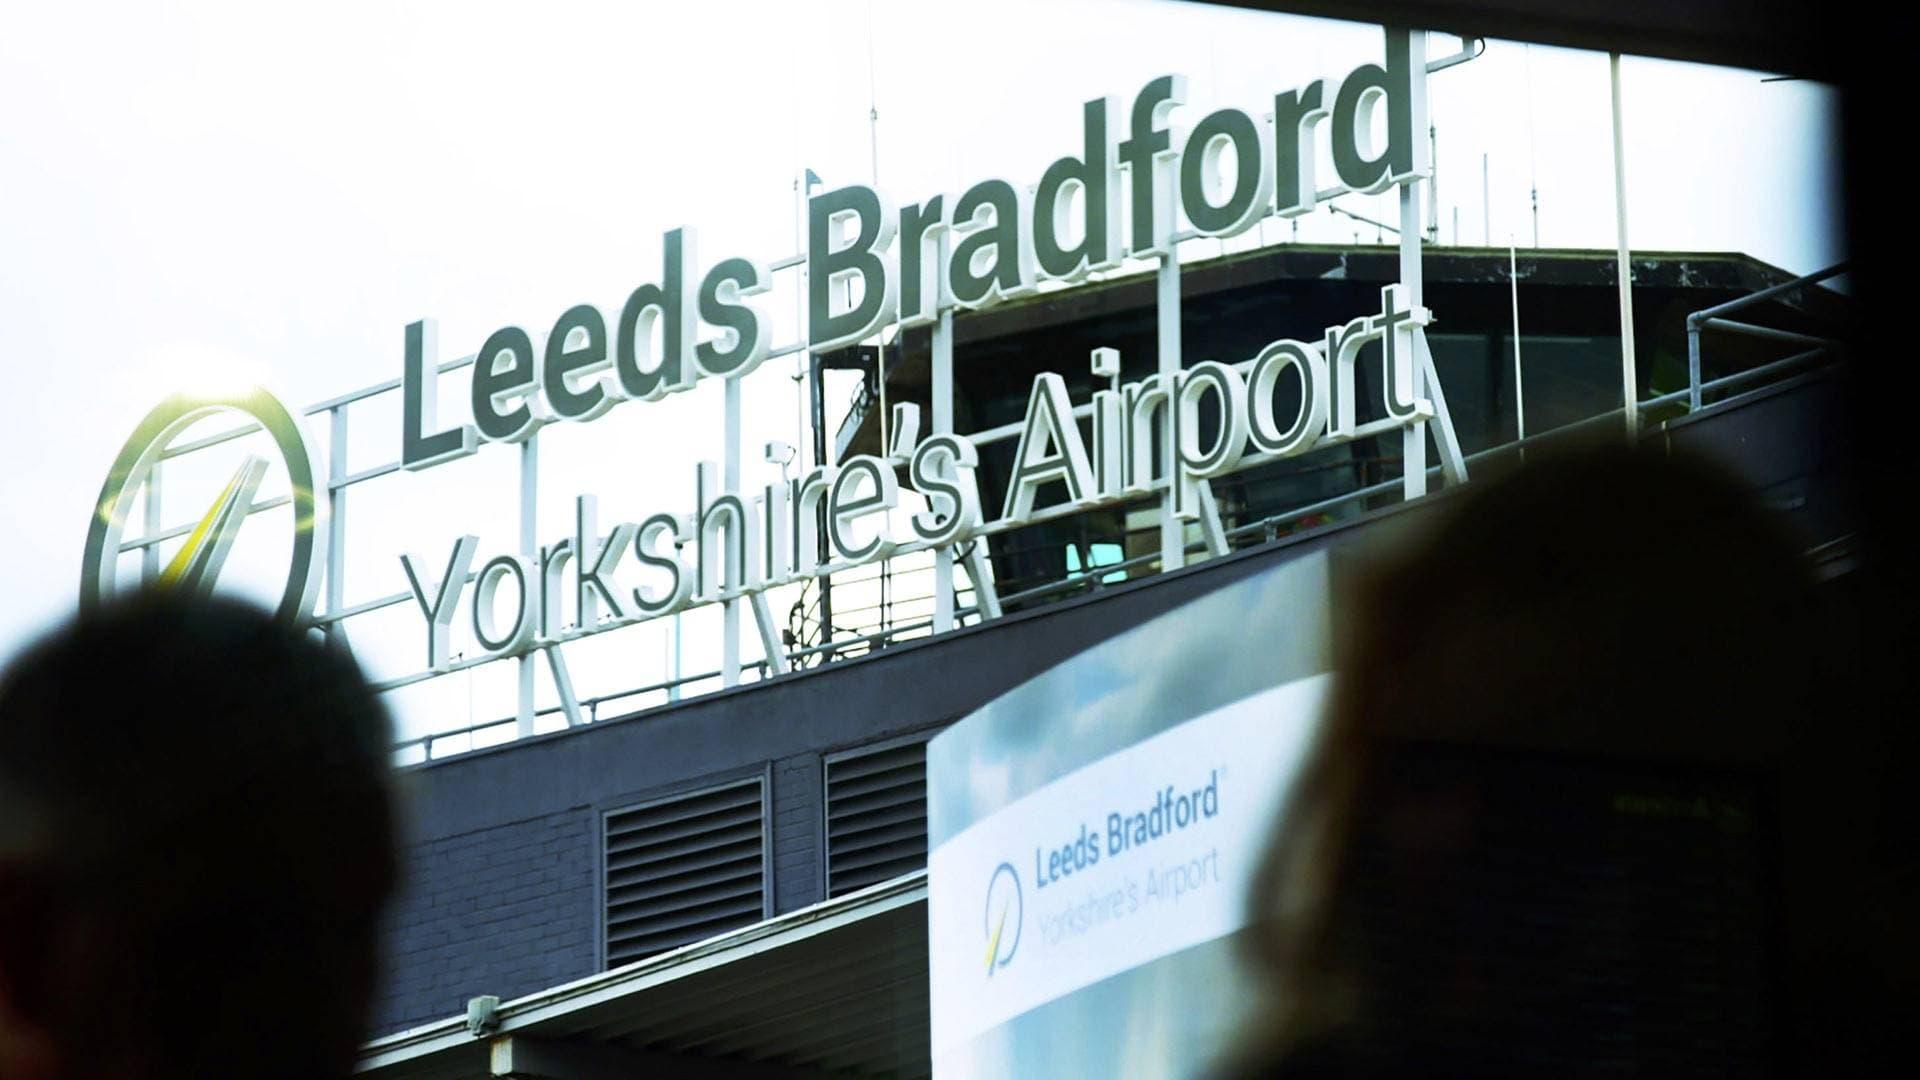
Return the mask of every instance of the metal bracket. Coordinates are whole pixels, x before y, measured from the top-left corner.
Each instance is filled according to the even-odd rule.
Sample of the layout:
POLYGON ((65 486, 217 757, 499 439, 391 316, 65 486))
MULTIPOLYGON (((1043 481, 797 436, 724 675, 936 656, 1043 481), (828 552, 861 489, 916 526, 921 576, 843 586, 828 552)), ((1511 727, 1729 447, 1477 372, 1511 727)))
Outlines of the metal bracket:
POLYGON ((1472 60, 1483 54, 1486 46, 1484 38, 1460 34, 1456 34, 1462 44, 1462 51, 1427 62, 1424 69, 1429 75, 1472 60))
POLYGON ((983 542, 977 541, 969 547, 963 561, 966 570, 973 584, 977 609, 984 620, 998 618, 1003 614, 996 588, 987 561, 983 542))
POLYGON ((1435 367, 1424 330, 1420 330, 1416 335, 1421 360, 1425 373, 1427 391, 1435 409, 1434 437, 1440 452, 1443 474, 1449 486, 1463 484, 1468 480, 1467 465, 1452 422, 1440 380, 1435 367))
POLYGON ((789 667, 780 633, 780 628, 775 622, 764 592, 753 592, 749 598, 760 635, 768 672, 773 675, 787 674, 789 667))
POLYGON ((580 708, 563 652, 556 643, 542 649, 548 660, 551 674, 569 727, 576 727, 582 724, 580 708))
POLYGON ((1228 554, 1229 549, 1218 504, 1208 479, 1195 480, 1195 490, 1199 505, 1201 530, 1209 553, 1216 558, 1228 554))

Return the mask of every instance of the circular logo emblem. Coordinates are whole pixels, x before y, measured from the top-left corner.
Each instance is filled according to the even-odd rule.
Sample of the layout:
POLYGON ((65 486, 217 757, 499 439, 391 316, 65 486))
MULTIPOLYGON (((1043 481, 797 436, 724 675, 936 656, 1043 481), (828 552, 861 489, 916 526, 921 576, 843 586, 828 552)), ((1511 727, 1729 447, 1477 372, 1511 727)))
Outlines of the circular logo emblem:
POLYGON ((1008 964, 1017 951, 1024 917, 1022 891, 1018 873, 1010 863, 1002 862, 995 870, 987 888, 985 925, 986 939, 986 966, 988 975, 1008 964))
MULTIPOLYGON (((116 594, 124 526, 134 501, 175 438, 201 419, 223 412, 236 412, 258 423, 270 436, 288 472, 294 529, 286 584, 276 611, 277 618, 291 622, 309 617, 314 597, 317 524, 312 459, 298 422, 273 395, 259 387, 233 395, 173 395, 144 417, 117 457, 95 506, 84 553, 80 600, 82 610, 91 610, 116 594)), ((249 454, 197 523, 186 531, 183 546, 160 572, 157 584, 203 595, 212 590, 229 549, 253 507, 253 497, 270 465, 265 459, 249 454)))

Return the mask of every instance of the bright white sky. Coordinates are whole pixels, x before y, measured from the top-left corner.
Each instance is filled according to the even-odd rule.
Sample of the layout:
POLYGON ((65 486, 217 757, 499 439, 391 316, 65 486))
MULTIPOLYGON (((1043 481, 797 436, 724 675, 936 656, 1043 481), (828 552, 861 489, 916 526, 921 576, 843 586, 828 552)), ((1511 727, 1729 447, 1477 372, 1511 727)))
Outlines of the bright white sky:
MULTIPOLYGON (((12 394, 0 437, 8 523, 0 538, 0 657, 73 609, 88 515, 116 450, 142 415, 168 393, 187 386, 263 382, 294 408, 398 375, 404 325, 437 317, 444 359, 472 352, 493 328, 518 323, 540 340, 558 312, 585 300, 609 310, 659 270, 659 234, 680 223, 699 227, 703 261, 738 254, 773 260, 795 251, 793 175, 809 166, 830 186, 873 178, 868 104, 878 105, 878 180, 902 204, 998 175, 1030 184, 1051 159, 1079 151, 1079 103, 1176 71, 1191 79, 1189 121, 1224 103, 1264 113, 1273 93, 1380 58, 1379 28, 1157 1, 593 4, 329 4, 324 15, 256 3, 12 5, 0 19, 0 358, 12 394)), ((1834 94, 1815 83, 1761 81, 1761 74, 1631 59, 1623 67, 1631 239, 1637 249, 1740 250, 1799 273, 1838 261, 1834 94)), ((1532 242, 1526 189, 1538 182, 1542 244, 1610 248, 1615 240, 1606 56, 1494 42, 1479 60, 1433 77, 1442 242, 1462 241, 1532 242), (1489 162, 1492 222, 1482 222, 1481 155, 1489 162)), ((719 395, 710 388, 543 435, 542 540, 568 534, 574 493, 599 493, 604 523, 692 505, 693 462, 718 455, 719 395)), ((354 489, 349 600, 402 589, 397 553, 417 551, 437 569, 458 532, 482 534, 482 558, 513 546, 513 450, 494 446, 469 461, 354 489)), ((449 727, 511 710, 509 664, 395 698, 405 728, 449 727)), ((636 629, 575 646, 583 695, 658 679, 667 638, 636 629)), ((791 360, 775 360, 747 383, 748 460, 766 438, 796 439, 791 360)), ((379 675, 420 666, 420 615, 404 607, 355 643, 379 675)), ((399 412, 390 401, 353 414, 353 469, 397 457, 399 412)), ((168 524, 195 517, 234 462, 169 483, 168 524)), ((1373 229, 1322 211, 1302 222, 1301 240, 1372 241, 1373 229)), ((704 615, 689 618, 687 669, 714 663, 704 615)), ((779 342, 792 338, 790 274, 768 299, 779 342)), ((273 565, 273 526, 261 525, 265 554, 234 555, 241 568, 273 565)), ((450 420, 463 412, 464 375, 441 391, 450 420)), ((1384 200, 1352 196, 1341 204, 1376 218, 1392 212, 1384 200)), ((1184 257, 1216 255, 1219 242, 1197 241, 1184 257)), ((1435 34, 1432 53, 1452 52, 1455 39, 1435 34)), ((828 398, 837 423, 845 387, 828 398)))

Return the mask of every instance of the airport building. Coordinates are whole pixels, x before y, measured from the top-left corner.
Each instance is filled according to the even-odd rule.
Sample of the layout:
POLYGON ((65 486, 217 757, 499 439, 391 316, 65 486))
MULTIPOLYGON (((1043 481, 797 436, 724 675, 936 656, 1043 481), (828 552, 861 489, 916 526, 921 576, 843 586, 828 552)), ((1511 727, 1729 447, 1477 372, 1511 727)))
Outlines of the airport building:
MULTIPOLYGON (((377 1077, 676 1075, 687 1076, 930 1075, 927 742, 953 724, 1143 631, 1170 665, 1193 632, 1179 623, 1183 610, 1235 627, 1252 591, 1423 511, 1400 498, 1398 438, 1377 437, 1252 470, 1215 485, 1226 549, 1215 553, 1198 525, 1187 530, 1189 566, 1159 569, 1154 506, 1085 511, 987 540, 1004 613, 935 635, 923 629, 927 597, 894 592, 899 610, 847 614, 846 649, 776 678, 409 767, 403 779, 416 807, 405 892, 391 920, 391 969, 362 1068, 377 1077)), ((1851 530, 1834 442, 1847 368, 1813 341, 1836 332, 1845 300, 1736 253, 1636 254, 1644 439, 1722 460, 1795 525, 1836 612, 1846 609, 1851 530), (1700 408, 1688 409, 1688 327, 1702 326, 1700 408)), ((1428 335, 1465 453, 1482 475, 1516 466, 1521 446, 1544 447, 1591 427, 1618 427, 1618 328, 1611 252, 1533 251, 1518 255, 1527 423, 1540 433, 1517 439, 1508 252, 1438 247, 1425 254, 1429 303, 1448 314, 1428 335)), ((1019 422, 1026 384, 1049 358, 1113 346, 1123 357, 1152 356, 1153 282, 1150 273, 1034 298, 955 320, 956 406, 968 428, 1019 422)), ((1223 358, 1254 353, 1274 325, 1318 327, 1364 305, 1397 271, 1393 248, 1305 249, 1281 246, 1187 268, 1188 349, 1223 358)), ((1732 875, 1663 930, 1683 944, 1715 919, 1751 927, 1752 939, 1690 955, 1706 988, 1668 1003, 1739 1046, 1769 1005, 1758 997, 1728 1003, 1722 984, 1747 978, 1768 934, 1749 885, 1765 873, 1763 840, 1703 828, 1684 838, 1640 836, 1669 870, 1705 857, 1732 875)), ((925 391, 926 339, 910 333, 889 373, 891 402, 925 391)), ((837 452, 856 453, 876 439, 869 383, 839 429, 837 452)), ((1011 452, 982 456, 983 498, 1001 497, 1011 452)), ((1572 770, 1568 784, 1619 784, 1618 777, 1572 770)), ((1643 977, 1628 961, 1602 979, 1643 977)), ((1681 773, 1675 799, 1704 781, 1681 773)))
MULTIPOLYGON (((1718 461, 1785 522, 1819 586, 1822 663, 1843 674, 1858 555, 1847 446, 1850 302, 1839 265, 1802 278, 1741 252, 1444 245, 1431 191, 1426 80, 1479 56, 1484 42, 1388 28, 1378 61, 1171 125, 1187 86, 1175 75, 1082 107, 1081 139, 1031 183, 994 180, 897 206, 866 185, 798 182, 797 254, 699 252, 689 231, 671 230, 619 307, 572 306, 547 327, 500 327, 466 356, 424 319, 407 327, 400 377, 293 412, 266 394, 168 400, 139 427, 112 471, 89 540, 82 604, 166 572, 209 588, 245 520, 289 511, 291 557, 280 611, 368 657, 382 619, 402 619, 417 667, 376 679, 391 693, 495 665, 518 673, 516 708, 411 734, 395 750, 406 813, 402 887, 385 925, 386 967, 358 1071, 376 1078, 1201 1075, 1247 1018, 1235 971, 1252 868, 1321 713, 1347 573, 1471 486, 1571 442, 1607 438, 1718 461), (720 383, 722 461, 643 461, 694 478, 692 504, 616 511, 580 493, 561 522, 539 513, 543 430, 622 419, 705 384, 720 383), (365 489, 472 460, 516 463, 513 535, 435 519, 399 560, 405 587, 370 593, 347 573, 348 525, 365 489), (644 664, 610 692, 577 693, 569 651, 670 625, 709 608, 720 613, 716 670, 644 664), (777 361, 806 388, 811 446, 743 428, 740 383, 777 361), (257 445, 198 526, 163 520, 159 479, 190 476, 178 459, 257 445), (1352 194, 1397 202, 1397 218, 1361 221, 1350 244, 1299 242, 1291 225, 1324 206, 1359 221, 1352 194), (370 463, 349 448, 353 415, 397 404, 398 459, 370 463), (795 339, 782 344, 762 302, 777 280, 795 285, 795 339), (747 484, 752 446, 781 472, 747 484), (234 411, 248 422, 208 435, 198 423, 234 411), (261 488, 279 457, 286 494, 261 488)), ((1557 838, 1515 813, 1498 858, 1506 927, 1587 927, 1591 1000, 1625 1036, 1602 1052, 1541 1029, 1534 1059, 1551 1075, 1574 1054, 1640 1073, 1746 1072, 1772 1061, 1784 994, 1777 957, 1800 932, 1779 888, 1779 746, 1759 746, 1734 716, 1708 715, 1671 747, 1570 745, 1547 724, 1524 746, 1458 733, 1436 763, 1519 805, 1561 799, 1552 821, 1618 856, 1599 868, 1554 860, 1557 838), (1716 751, 1738 745, 1755 768, 1729 774, 1716 751)), ((1523 983, 1543 960, 1497 934, 1483 944, 1523 983)), ((1676 552, 1670 572, 1677 605, 1707 552, 1676 552)), ((1407 940, 1393 962, 1418 968, 1428 944, 1407 940)))

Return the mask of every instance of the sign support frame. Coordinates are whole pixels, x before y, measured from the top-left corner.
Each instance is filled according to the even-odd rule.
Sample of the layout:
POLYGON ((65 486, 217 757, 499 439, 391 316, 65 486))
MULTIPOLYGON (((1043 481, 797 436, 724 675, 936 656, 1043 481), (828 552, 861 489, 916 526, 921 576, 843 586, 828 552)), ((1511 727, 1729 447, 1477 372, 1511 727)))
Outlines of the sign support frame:
MULTIPOLYGON (((1163 447, 1158 458, 1162 461, 1168 483, 1160 505, 1161 572, 1178 570, 1185 566, 1185 524, 1174 514, 1175 486, 1181 482, 1173 436, 1173 416, 1178 378, 1182 367, 1179 237, 1175 227, 1174 176, 1155 178, 1157 197, 1163 204, 1158 216, 1164 222, 1163 251, 1156 273, 1156 310, 1157 376, 1168 399, 1157 428, 1163 447)), ((1156 162, 1154 169, 1163 170, 1156 162)))
MULTIPOLYGON (((942 307, 931 331, 930 359, 931 373, 931 428, 934 435, 952 434, 954 429, 953 406, 953 324, 951 307, 942 307)), ((933 631, 942 634, 955 626, 954 553, 951 544, 936 548, 934 555, 934 598, 933 631)), ((943 234, 940 256, 943 265, 947 255, 943 234)))
MULTIPOLYGON (((519 458, 519 553, 533 565, 539 565, 537 546, 538 441, 540 436, 537 431, 521 443, 519 458)), ((535 658, 531 651, 519 657, 517 664, 517 730, 520 738, 533 735, 535 658)))

